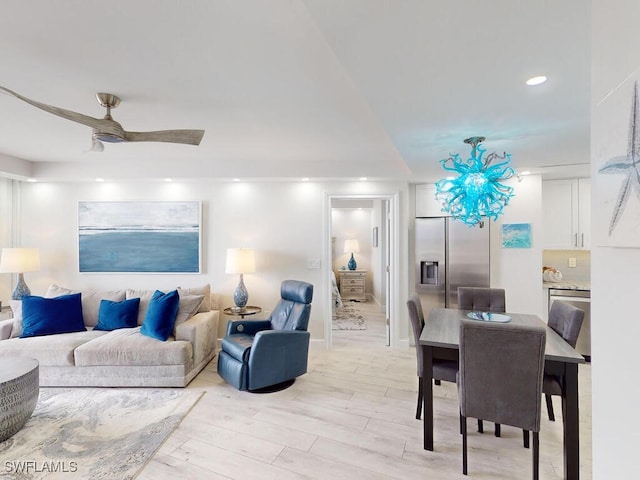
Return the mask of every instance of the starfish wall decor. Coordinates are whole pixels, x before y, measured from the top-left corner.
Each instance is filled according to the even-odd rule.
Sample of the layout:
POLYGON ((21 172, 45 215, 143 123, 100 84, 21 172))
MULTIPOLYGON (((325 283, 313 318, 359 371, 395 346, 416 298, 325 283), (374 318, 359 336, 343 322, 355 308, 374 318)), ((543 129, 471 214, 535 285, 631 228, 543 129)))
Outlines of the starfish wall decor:
POLYGON ((621 174, 625 175, 621 188, 614 206, 609 226, 609 236, 611 236, 621 217, 633 189, 640 200, 640 126, 638 123, 640 120, 640 107, 638 99, 638 84, 635 82, 629 126, 628 145, 626 155, 613 157, 598 170, 598 173, 607 174, 621 174))

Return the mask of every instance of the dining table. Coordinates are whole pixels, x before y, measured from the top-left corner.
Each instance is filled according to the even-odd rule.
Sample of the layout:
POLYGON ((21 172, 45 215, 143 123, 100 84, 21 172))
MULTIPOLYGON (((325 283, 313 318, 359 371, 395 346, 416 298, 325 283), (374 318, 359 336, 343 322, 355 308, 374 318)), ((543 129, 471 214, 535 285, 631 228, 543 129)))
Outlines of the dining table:
MULTIPOLYGON (((519 325, 544 326, 546 330, 545 363, 545 374, 552 374, 562 378, 563 392, 562 396, 563 408, 563 441, 564 475, 565 480, 579 480, 579 405, 578 382, 578 365, 585 362, 584 357, 572 348, 567 342, 536 315, 507 312, 508 321, 519 325)), ((419 347, 423 352, 423 375, 420 380, 423 388, 423 438, 425 450, 434 451, 433 388, 433 360, 459 360, 459 340, 460 322, 464 319, 468 320, 475 315, 467 316, 471 311, 452 308, 437 308, 431 309, 419 338, 419 347)), ((504 322, 504 317, 496 317, 504 322)), ((479 318, 474 321, 487 321, 479 318)))

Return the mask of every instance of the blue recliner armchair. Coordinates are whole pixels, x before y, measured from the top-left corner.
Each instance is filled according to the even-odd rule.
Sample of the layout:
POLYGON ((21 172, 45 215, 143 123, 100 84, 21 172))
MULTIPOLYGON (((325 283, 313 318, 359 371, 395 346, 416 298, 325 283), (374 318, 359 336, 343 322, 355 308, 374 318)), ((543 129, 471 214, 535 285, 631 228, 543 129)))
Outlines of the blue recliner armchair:
POLYGON ((302 281, 286 280, 281 284, 281 299, 267 320, 251 320, 229 321, 218 360, 218 373, 224 380, 238 389, 251 391, 269 387, 293 379, 307 372, 308 354, 310 335, 307 331, 313 293, 313 285, 302 281))

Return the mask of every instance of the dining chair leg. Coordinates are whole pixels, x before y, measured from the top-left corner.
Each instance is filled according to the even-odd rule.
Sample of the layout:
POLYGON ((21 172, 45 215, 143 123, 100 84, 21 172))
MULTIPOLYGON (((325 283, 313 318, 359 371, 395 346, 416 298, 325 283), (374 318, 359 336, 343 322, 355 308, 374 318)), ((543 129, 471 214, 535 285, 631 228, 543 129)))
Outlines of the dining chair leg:
POLYGON ((533 480, 539 480, 539 432, 533 432, 533 480))
POLYGON ((463 468, 463 474, 467 476, 467 426, 466 417, 460 415, 460 419, 462 432, 462 440, 463 468))
POLYGON ((551 421, 555 421, 555 418, 553 406, 552 399, 551 395, 546 394, 545 396, 546 404, 548 415, 549 420, 551 421))
POLYGON ((496 423, 495 426, 495 437, 500 437, 501 435, 501 425, 498 423, 496 423))
POLYGON ((530 444, 529 443, 529 431, 527 430, 523 430, 523 442, 524 448, 529 448, 530 444))
POLYGON ((416 415, 416 419, 420 420, 421 418, 422 409, 423 401, 423 385, 422 380, 419 376, 418 381, 419 381, 418 390, 418 397, 416 415))
POLYGON ((478 427, 478 430, 477 428, 478 433, 482 433, 484 432, 483 425, 483 421, 479 419, 478 419, 477 423, 478 427))

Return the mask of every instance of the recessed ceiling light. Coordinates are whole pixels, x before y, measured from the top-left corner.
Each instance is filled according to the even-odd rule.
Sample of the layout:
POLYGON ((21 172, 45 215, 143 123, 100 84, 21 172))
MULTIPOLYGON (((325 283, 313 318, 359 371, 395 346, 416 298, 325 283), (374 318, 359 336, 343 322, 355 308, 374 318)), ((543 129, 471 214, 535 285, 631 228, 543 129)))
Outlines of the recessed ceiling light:
POLYGON ((97 182, 104 182, 104 178, 101 178, 99 177, 94 180, 97 182))
POLYGON ((526 170, 519 173, 519 174, 523 176, 528 175, 529 175, 532 173, 528 170, 526 170))
POLYGON ((303 182, 308 182, 309 180, 309 178, 307 177, 305 177, 301 179, 303 182))
POLYGON ((547 77, 545 76, 534 76, 536 77, 529 78, 526 82, 526 84, 530 86, 534 86, 539 85, 547 81, 547 77))
POLYGON ((233 178, 232 181, 235 182, 240 182, 240 179, 238 178, 233 178))
POLYGON ((367 177, 360 177, 359 180, 362 181, 366 181, 367 179, 367 177))
POLYGON ((164 180, 163 178, 164 182, 172 182, 172 178, 164 178, 164 180))
POLYGON ((34 178, 29 178, 25 181, 33 183, 37 182, 38 181, 34 178))

